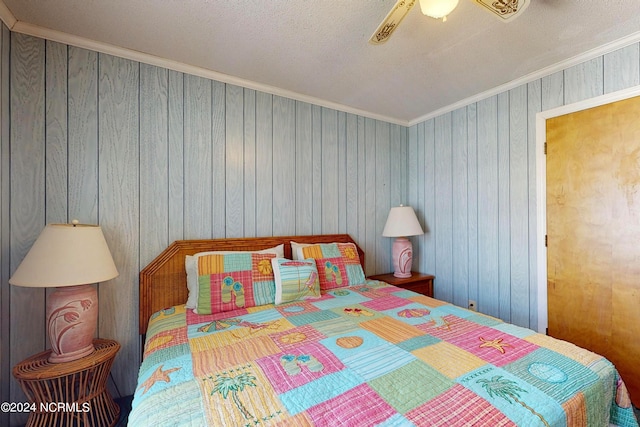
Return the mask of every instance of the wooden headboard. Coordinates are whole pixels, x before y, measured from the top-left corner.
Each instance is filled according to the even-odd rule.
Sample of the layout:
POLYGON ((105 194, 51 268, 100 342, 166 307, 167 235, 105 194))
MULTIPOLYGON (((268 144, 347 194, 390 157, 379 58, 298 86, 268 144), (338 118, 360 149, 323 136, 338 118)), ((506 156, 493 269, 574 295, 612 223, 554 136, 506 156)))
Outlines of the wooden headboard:
MULTIPOLYGON (((139 281, 139 334, 146 334, 150 316, 161 309, 177 305, 183 304, 187 301, 188 293, 186 282, 185 257, 199 252, 210 251, 252 251, 266 249, 284 243, 285 258, 292 258, 290 241, 302 243, 313 243, 350 242, 356 244, 348 234, 334 234, 328 235, 289 236, 271 237, 218 239, 202 240, 177 240, 168 247, 140 272, 139 281)), ((364 270, 364 252, 356 243, 361 263, 364 270)))

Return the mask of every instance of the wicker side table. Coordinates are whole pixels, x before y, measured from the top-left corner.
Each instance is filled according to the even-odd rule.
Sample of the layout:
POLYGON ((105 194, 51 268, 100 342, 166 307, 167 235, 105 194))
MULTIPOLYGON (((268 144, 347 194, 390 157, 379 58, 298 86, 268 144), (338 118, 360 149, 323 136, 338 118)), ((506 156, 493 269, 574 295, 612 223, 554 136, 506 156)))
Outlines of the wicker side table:
POLYGON ((118 420, 120 409, 109 394, 106 386, 111 367, 120 346, 115 340, 95 339, 93 342, 96 349, 92 354, 71 362, 55 363, 48 362, 50 350, 31 356, 13 367, 13 373, 34 408, 30 413, 26 426, 113 426, 118 420))

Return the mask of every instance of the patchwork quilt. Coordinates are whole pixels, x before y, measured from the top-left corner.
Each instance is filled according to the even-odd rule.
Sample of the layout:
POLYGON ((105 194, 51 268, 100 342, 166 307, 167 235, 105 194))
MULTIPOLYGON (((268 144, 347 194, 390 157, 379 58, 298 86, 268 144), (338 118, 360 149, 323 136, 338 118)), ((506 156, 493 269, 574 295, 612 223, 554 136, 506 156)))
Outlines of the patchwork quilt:
POLYGON ((144 355, 129 421, 130 426, 282 426, 286 425, 307 426, 511 426, 637 426, 625 385, 612 364, 603 357, 573 345, 502 321, 377 281, 368 281, 363 285, 327 290, 320 298, 259 306, 211 315, 198 315, 181 305, 155 313, 148 329, 144 355))

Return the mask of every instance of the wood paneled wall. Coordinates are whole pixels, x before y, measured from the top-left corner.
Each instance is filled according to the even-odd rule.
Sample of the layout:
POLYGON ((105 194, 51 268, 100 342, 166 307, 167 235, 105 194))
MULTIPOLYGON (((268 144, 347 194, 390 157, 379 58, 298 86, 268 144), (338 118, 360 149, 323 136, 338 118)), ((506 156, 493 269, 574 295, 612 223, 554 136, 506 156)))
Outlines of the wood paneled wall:
MULTIPOLYGON (((10 309, 10 291, 8 281, 12 271, 10 267, 10 207, 9 203, 10 197, 10 155, 9 132, 10 128, 9 105, 9 54, 10 32, 3 23, 0 27, 0 400, 9 402, 11 378, 10 349, 9 337, 10 333, 9 315, 10 309)), ((0 413, 0 425, 9 425, 9 413, 0 413)))
POLYGON ((2 106, 10 106, 10 120, 1 114, 3 134, 10 129, 10 137, 2 139, 2 195, 0 205, 2 216, 2 401, 15 401, 23 398, 17 383, 11 379, 10 367, 26 357, 46 348, 44 313, 47 293, 42 290, 9 286, 8 280, 47 222, 67 222, 77 217, 81 222, 101 224, 120 274, 116 279, 99 285, 99 337, 118 339, 122 347, 112 372, 120 393, 133 394, 140 358, 140 344, 137 332, 138 272, 175 239, 327 233, 350 233, 367 252, 367 274, 390 271, 391 239, 380 236, 390 206, 404 202, 407 133, 404 127, 346 113, 16 33, 4 32, 3 36, 11 45, 3 50, 1 67, 10 63, 10 73, 2 73, 2 106))
POLYGON ((421 223, 425 224, 429 232, 414 239, 417 269, 436 275, 435 297, 466 307, 469 299, 476 300, 478 310, 524 327, 537 328, 537 245, 535 121, 536 113, 635 86, 640 84, 640 50, 638 44, 634 44, 415 125, 408 128, 408 169, 407 186, 408 202, 416 208, 421 223))
MULTIPOLYGON (((12 32, 3 27, 0 43, 0 230, 0 310, 0 400, 13 401, 24 398, 11 376, 10 367, 24 358, 47 347, 43 317, 47 292, 10 286, 8 280, 46 223, 78 220, 102 225, 121 276, 99 286, 100 305, 99 336, 117 339, 123 346, 112 371, 121 394, 133 394, 141 346, 137 332, 138 271, 174 239, 325 233, 350 233, 367 252, 367 275, 390 271, 390 239, 380 236, 389 208, 402 203, 414 206, 427 233, 414 239, 415 269, 436 274, 435 296, 466 307, 468 299, 477 300, 479 310, 523 326, 536 326, 536 257, 535 114, 541 111, 639 84, 639 45, 633 45, 408 128, 12 32)), ((7 414, 0 414, 0 424, 6 425, 7 414)))

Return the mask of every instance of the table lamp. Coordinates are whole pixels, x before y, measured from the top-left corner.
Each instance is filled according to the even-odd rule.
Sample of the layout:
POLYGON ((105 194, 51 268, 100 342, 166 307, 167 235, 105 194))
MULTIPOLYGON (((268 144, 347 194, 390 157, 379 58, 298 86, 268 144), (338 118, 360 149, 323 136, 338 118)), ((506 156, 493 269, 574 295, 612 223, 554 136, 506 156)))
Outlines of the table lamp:
POLYGON ((419 223, 415 213, 412 207, 401 205, 397 207, 392 207, 389 213, 382 235, 386 237, 396 237, 392 247, 392 257, 394 269, 394 276, 400 278, 406 278, 411 277, 412 257, 412 243, 406 236, 422 235, 424 233, 419 223))
POLYGON ((52 350, 49 362, 56 363, 73 361, 94 352, 93 339, 96 330, 98 311, 98 299, 97 290, 92 284, 109 280, 119 276, 100 226, 80 224, 75 220, 70 224, 50 224, 45 227, 9 281, 12 285, 28 287, 54 287, 58 289, 47 297, 46 311, 47 331, 52 350))

